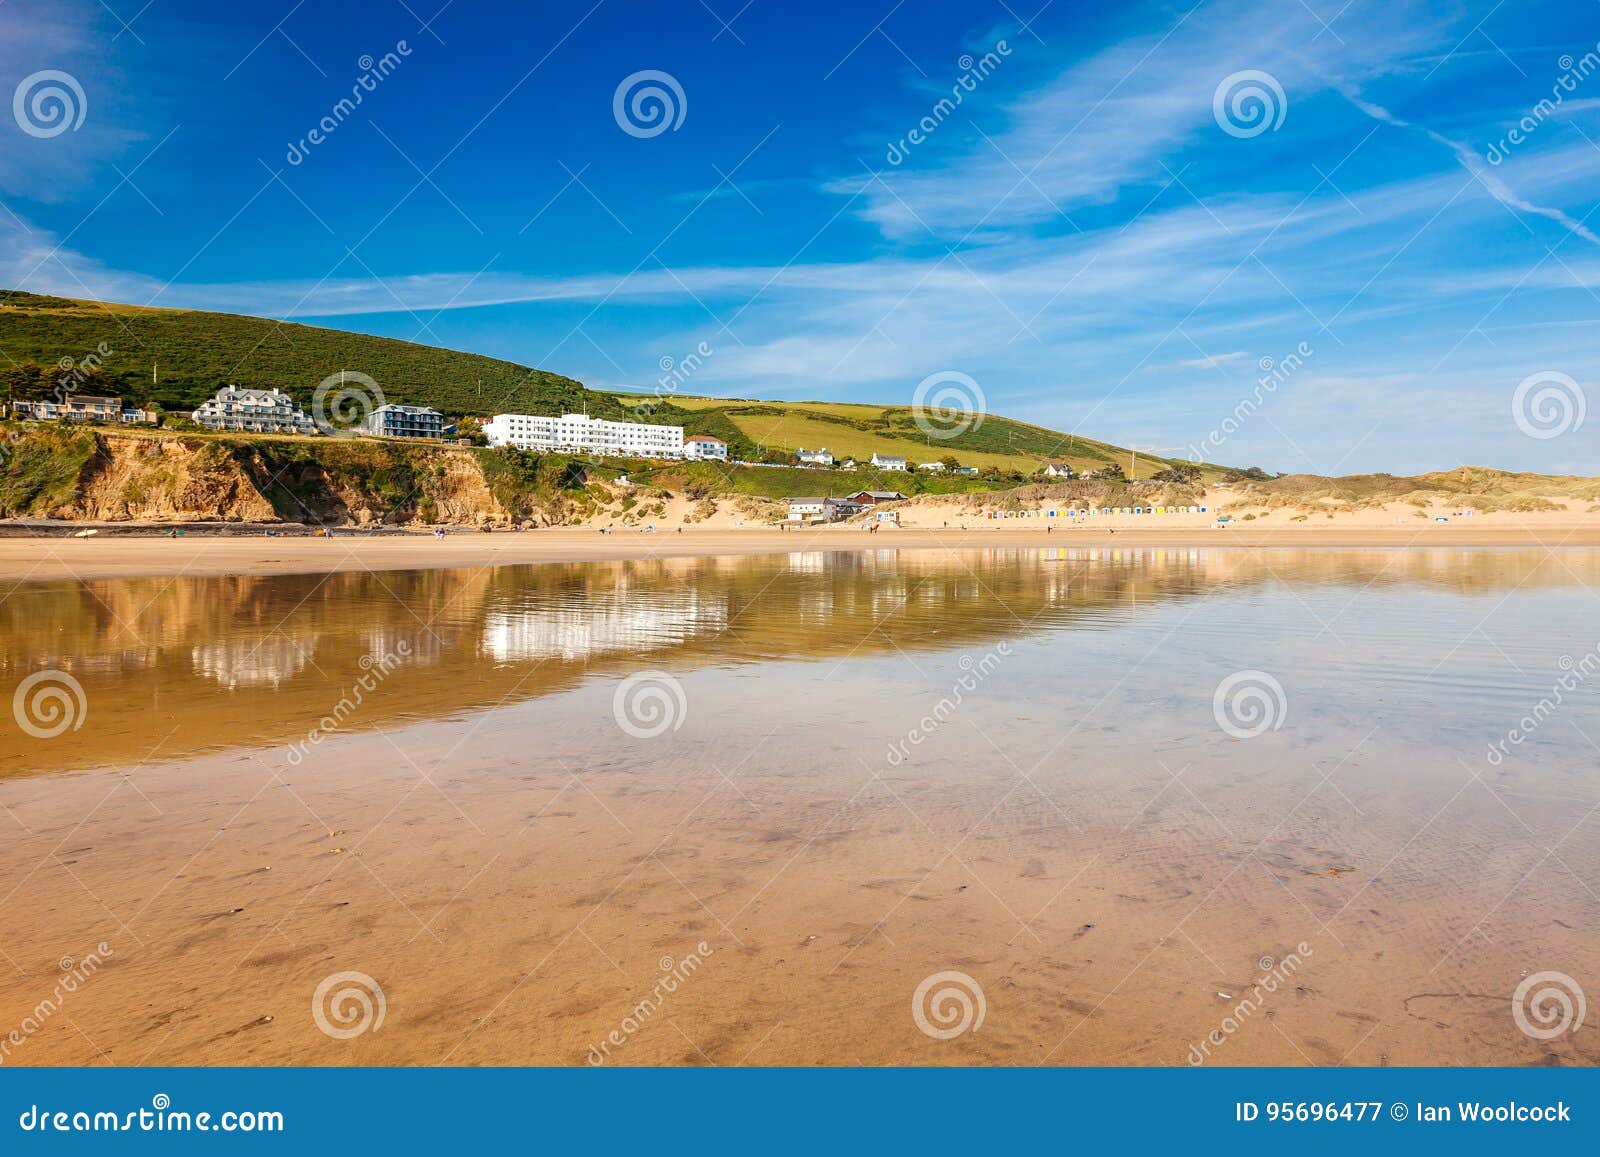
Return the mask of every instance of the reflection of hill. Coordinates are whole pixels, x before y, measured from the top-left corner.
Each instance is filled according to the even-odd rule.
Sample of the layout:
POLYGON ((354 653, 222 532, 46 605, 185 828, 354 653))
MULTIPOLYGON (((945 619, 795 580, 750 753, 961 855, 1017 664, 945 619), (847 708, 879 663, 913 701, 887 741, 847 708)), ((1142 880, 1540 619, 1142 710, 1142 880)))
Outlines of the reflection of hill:
POLYGON ((682 666, 960 648, 1047 630, 1068 630, 1134 618, 1151 605, 1261 584, 1362 589, 1408 586, 1468 595, 1600 585, 1600 555, 1595 552, 1141 548, 1004 549, 955 552, 890 550, 332 575, 162 579, 22 584, 0 603, 0 669, 10 687, 31 670, 57 665, 83 684, 90 706, 89 725, 43 745, 0 731, 0 774, 138 761, 158 747, 163 758, 221 745, 278 744, 302 734, 386 655, 406 657, 345 726, 368 727, 475 710, 562 690, 594 670, 628 671, 637 661, 682 666))

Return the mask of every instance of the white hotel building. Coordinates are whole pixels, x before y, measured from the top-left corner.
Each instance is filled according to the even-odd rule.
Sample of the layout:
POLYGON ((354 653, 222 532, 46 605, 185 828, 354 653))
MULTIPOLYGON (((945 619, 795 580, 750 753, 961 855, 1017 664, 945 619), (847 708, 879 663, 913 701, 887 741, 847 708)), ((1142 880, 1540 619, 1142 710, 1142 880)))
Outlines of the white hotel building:
POLYGON ((515 414, 496 414, 481 427, 491 446, 512 446, 522 449, 589 453, 620 457, 681 458, 684 454, 683 428, 679 426, 655 425, 593 418, 580 414, 566 414, 558 418, 515 414))

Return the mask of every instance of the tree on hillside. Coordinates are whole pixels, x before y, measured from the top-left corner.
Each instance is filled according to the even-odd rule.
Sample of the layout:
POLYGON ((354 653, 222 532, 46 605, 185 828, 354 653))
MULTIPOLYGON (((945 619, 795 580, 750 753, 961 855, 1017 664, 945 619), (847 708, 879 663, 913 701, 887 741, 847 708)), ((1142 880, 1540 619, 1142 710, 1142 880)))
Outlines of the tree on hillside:
POLYGON ((1192 484, 1198 482, 1202 476, 1199 468, 1191 464, 1175 464, 1154 473, 1150 477, 1151 481, 1185 484, 1192 484))
POLYGON ((944 467, 945 470, 952 473, 958 469, 960 465, 959 460, 952 454, 946 454, 939 459, 940 464, 944 467))
POLYGON ((1270 481, 1274 476, 1257 466, 1253 466, 1242 470, 1230 470, 1222 475, 1222 482, 1231 483, 1245 481, 1270 481))
POLYGON ((4 390, 6 402, 24 400, 43 400, 49 398, 55 389, 57 372, 30 360, 11 365, 0 371, 0 387, 4 390))

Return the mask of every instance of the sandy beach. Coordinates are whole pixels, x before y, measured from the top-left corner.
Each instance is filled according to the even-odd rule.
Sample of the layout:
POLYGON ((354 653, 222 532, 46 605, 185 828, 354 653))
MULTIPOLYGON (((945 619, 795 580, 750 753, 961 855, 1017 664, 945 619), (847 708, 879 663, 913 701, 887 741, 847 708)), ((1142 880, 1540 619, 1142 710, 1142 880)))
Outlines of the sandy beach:
POLYGON ((1490 514, 1438 523, 1373 510, 1318 524, 1292 522, 1280 512, 1275 526, 1239 522, 1220 530, 1203 516, 1178 516, 1163 520, 1107 518, 1093 525, 1040 525, 1046 520, 992 521, 926 507, 907 510, 906 524, 870 533, 860 525, 833 525, 789 531, 766 526, 659 527, 652 533, 616 526, 601 534, 597 527, 453 533, 438 541, 426 532, 401 534, 338 530, 329 537, 266 537, 264 531, 216 536, 187 531, 182 538, 166 538, 162 529, 115 527, 81 539, 65 528, 45 535, 0 538, 0 580, 11 582, 172 575, 214 576, 375 571, 659 558, 752 555, 822 550, 1096 546, 1101 547, 1197 546, 1263 549, 1278 547, 1575 547, 1600 545, 1600 517, 1569 512, 1546 514, 1490 514))
MULTIPOLYGON (((1542 1041, 1518 1031, 1509 996, 1534 968, 1593 976, 1595 906, 1594 749, 1559 717, 1497 764, 1485 755, 1550 687, 1592 602, 1600 551, 1142 548, 1009 549, 1040 538, 994 533, 995 550, 867 550, 334 574, 147 577, 12 585, 0 609, 7 686, 46 668, 71 676, 84 726, 53 735, 0 731, 0 918, 7 931, 0 1008, 22 1033, 5 1064, 837 1065, 1595 1064, 1594 1028, 1542 1041), (971 984, 987 1004, 982 1027, 944 1041, 920 1028, 913 996, 939 977, 971 984), (383 1022, 346 1039, 324 1031, 319 994, 335 982, 367 984, 387 1002, 383 1022), (1218 707, 1214 691, 1244 671, 1283 696, 1259 731, 1218 707), (69 967, 97 971, 35 1029, 28 1017, 69 967)), ((255 548, 262 540, 106 540, 73 547, 255 548)), ((355 544, 423 553, 442 544, 389 539, 355 544)), ((800 537, 771 531, 737 540, 794 545, 800 537)), ((296 550, 342 543, 268 540, 296 550)))

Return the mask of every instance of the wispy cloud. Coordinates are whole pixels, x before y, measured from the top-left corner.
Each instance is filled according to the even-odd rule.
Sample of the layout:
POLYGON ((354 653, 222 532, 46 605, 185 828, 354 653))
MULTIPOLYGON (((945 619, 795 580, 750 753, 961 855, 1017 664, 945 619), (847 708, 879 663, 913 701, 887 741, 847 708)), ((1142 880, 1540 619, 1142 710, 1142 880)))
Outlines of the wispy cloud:
POLYGON ((1245 351, 1232 351, 1227 353, 1208 355, 1193 359, 1182 359, 1178 364, 1184 367, 1213 369, 1246 360, 1250 355, 1245 351))
POLYGON ((1354 107, 1381 123, 1396 127, 1415 129, 1450 150, 1462 167, 1470 173, 1495 200, 1511 208, 1554 221, 1573 234, 1593 244, 1600 245, 1600 237, 1586 226, 1558 208, 1534 204, 1513 191, 1477 153, 1463 143, 1449 138, 1429 128, 1399 118, 1383 107, 1347 92, 1346 97, 1354 107))

